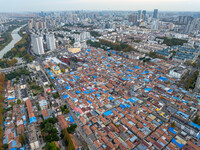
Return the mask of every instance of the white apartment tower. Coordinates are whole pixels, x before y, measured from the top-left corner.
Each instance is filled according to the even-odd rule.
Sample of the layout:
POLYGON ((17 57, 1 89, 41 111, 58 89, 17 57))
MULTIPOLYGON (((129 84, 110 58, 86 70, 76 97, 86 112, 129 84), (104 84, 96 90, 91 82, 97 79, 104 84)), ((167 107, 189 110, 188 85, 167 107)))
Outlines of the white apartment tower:
POLYGON ((56 42, 54 34, 50 34, 46 36, 47 45, 47 49, 51 50, 55 50, 56 48, 56 42))
POLYGON ((38 35, 32 34, 31 37, 32 45, 34 53, 40 55, 44 54, 43 39, 43 37, 38 35))
POLYGON ((86 41, 90 39, 90 32, 84 32, 80 33, 80 41, 86 41))

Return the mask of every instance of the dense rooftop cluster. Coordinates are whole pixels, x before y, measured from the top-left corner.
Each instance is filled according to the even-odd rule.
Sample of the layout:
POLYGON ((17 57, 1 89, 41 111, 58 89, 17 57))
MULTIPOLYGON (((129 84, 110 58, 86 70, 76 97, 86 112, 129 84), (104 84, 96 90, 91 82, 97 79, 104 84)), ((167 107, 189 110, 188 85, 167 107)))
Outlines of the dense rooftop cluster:
POLYGON ((169 149, 198 149, 197 141, 200 137, 199 132, 200 126, 192 122, 195 114, 200 112, 198 111, 199 107, 198 100, 199 96, 177 87, 175 83, 175 79, 168 76, 168 70, 173 67, 172 63, 159 59, 155 59, 148 63, 144 63, 141 61, 124 58, 120 56, 114 51, 105 51, 101 49, 90 48, 81 50, 80 57, 86 61, 81 63, 82 68, 76 71, 63 73, 51 70, 49 70, 49 66, 58 66, 57 62, 50 60, 45 62, 46 70, 49 76, 53 81, 63 100, 68 103, 71 110, 76 114, 74 119, 80 122, 81 127, 85 133, 87 138, 93 140, 95 149, 151 149, 155 148, 160 149, 164 148, 169 149))

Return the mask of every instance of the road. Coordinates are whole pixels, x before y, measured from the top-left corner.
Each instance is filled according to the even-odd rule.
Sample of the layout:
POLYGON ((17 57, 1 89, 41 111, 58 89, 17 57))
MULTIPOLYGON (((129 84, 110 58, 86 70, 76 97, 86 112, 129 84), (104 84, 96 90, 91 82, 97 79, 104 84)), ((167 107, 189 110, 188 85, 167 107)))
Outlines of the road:
POLYGON ((4 72, 7 73, 8 73, 16 69, 18 69, 26 66, 28 64, 23 64, 18 66, 6 68, 2 69, 0 69, 0 73, 4 72))

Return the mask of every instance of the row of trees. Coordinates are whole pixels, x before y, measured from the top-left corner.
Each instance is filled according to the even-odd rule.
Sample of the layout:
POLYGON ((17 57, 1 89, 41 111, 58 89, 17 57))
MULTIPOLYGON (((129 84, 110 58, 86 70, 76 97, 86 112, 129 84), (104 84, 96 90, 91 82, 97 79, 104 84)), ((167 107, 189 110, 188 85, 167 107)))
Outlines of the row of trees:
POLYGON ((164 56, 160 55, 159 55, 155 52, 150 52, 149 55, 150 57, 155 58, 166 59, 164 56))
POLYGON ((121 51, 125 52, 129 52, 135 49, 129 45, 125 43, 117 43, 119 42, 114 43, 106 40, 100 39, 99 38, 99 42, 93 42, 90 40, 87 41, 87 44, 97 48, 104 48, 102 49, 107 50, 108 47, 113 50, 121 51))
POLYGON ((5 54, 4 54, 3 58, 8 58, 13 59, 11 58, 18 57, 22 58, 27 62, 31 62, 33 59, 33 57, 29 54, 26 52, 26 48, 27 50, 30 43, 30 38, 28 34, 25 34, 21 40, 14 45, 14 48, 11 49, 11 51, 9 51, 5 54))
POLYGON ((61 138, 63 139, 68 150, 75 150, 75 148, 71 139, 70 135, 67 130, 68 129, 63 129, 61 134, 61 138))
POLYGON ((2 121, 2 117, 3 113, 2 115, 3 111, 3 103, 4 97, 3 96, 5 81, 5 76, 2 72, 0 75, 0 148, 2 148, 3 144, 2 146, 3 134, 2 123, 3 119, 2 121))
POLYGON ((186 90, 190 89, 194 89, 196 84, 197 79, 199 74, 199 71, 195 71, 193 75, 189 78, 185 84, 185 86, 186 90))
POLYGON ((45 120, 40 124, 41 132, 43 138, 45 142, 49 142, 50 143, 54 141, 58 141, 59 139, 59 137, 57 135, 58 131, 57 130, 54 126, 54 124, 55 124, 57 120, 54 118, 50 118, 46 120, 45 120))
POLYGON ((5 75, 5 79, 10 80, 14 79, 15 78, 19 78, 22 74, 27 75, 31 74, 30 73, 26 68, 19 68, 21 69, 17 69, 12 72, 9 73, 5 75))
POLYGON ((92 31, 90 32, 91 36, 97 37, 101 36, 101 34, 95 31, 92 31))
POLYGON ((160 39, 164 39, 163 43, 167 45, 168 46, 173 46, 180 45, 184 45, 182 44, 189 42, 186 40, 179 39, 175 38, 171 38, 165 37, 164 38, 160 38, 160 39))
POLYGON ((15 65, 18 61, 18 60, 14 58, 9 60, 7 59, 0 59, 0 66, 1 68, 5 68, 10 67, 15 65))
POLYGON ((9 30, 5 32, 1 35, 1 39, 4 39, 0 41, 0 50, 1 50, 12 41, 11 30, 9 30))
POLYGON ((25 26, 18 31, 18 33, 22 38, 24 36, 23 32, 25 32, 27 28, 27 25, 25 26))

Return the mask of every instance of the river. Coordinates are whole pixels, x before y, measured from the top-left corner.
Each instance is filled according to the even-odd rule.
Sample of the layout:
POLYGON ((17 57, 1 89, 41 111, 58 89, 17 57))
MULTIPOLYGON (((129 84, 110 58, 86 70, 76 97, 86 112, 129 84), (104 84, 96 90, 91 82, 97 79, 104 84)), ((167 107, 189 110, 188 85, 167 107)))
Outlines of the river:
POLYGON ((5 49, 0 50, 0 59, 4 57, 2 56, 12 49, 17 42, 21 40, 22 37, 18 34, 18 31, 26 25, 24 25, 20 27, 15 29, 16 30, 13 30, 11 34, 12 38, 12 41, 5 47, 3 48, 5 49))

